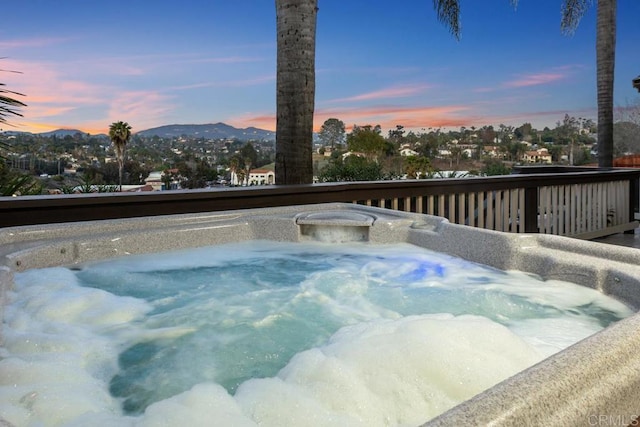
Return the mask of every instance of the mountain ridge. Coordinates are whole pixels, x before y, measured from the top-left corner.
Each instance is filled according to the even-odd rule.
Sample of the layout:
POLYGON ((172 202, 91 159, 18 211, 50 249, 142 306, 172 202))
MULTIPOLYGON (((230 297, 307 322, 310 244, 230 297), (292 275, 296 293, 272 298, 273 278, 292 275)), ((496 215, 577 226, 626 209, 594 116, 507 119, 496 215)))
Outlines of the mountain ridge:
MULTIPOLYGON (((222 122, 202 124, 174 124, 164 125, 135 132, 134 135, 139 135, 145 137, 149 137, 156 136, 168 138, 184 136, 191 137, 204 137, 208 139, 228 139, 251 140, 271 140, 275 141, 275 131, 271 131, 254 127, 240 128, 236 128, 222 122)), ((12 131, 2 132, 8 135, 23 134, 28 134, 46 137, 50 137, 54 136, 58 137, 73 136, 79 133, 84 136, 90 136, 89 133, 77 129, 63 128, 40 133, 12 131)), ((94 136, 109 137, 105 134, 93 135, 94 136)))
POLYGON ((183 136, 200 137, 204 137, 212 139, 228 139, 226 138, 246 140, 250 139, 271 140, 275 140, 275 132, 257 128, 256 127, 236 128, 222 122, 202 124, 175 124, 165 125, 140 131, 135 134, 147 137, 151 136, 168 137, 178 137, 183 136))

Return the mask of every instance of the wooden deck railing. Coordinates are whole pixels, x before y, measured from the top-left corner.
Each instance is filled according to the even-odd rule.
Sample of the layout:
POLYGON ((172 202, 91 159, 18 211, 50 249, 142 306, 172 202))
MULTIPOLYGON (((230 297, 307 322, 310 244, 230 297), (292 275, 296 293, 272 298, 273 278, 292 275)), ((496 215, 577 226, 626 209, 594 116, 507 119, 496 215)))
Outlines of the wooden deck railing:
POLYGON ((0 227, 187 213, 220 211, 251 208, 335 202, 346 202, 442 216, 452 222, 501 231, 546 233, 588 238, 625 231, 638 226, 634 219, 639 205, 638 199, 640 170, 605 170, 566 168, 531 169, 521 168, 518 174, 480 178, 413 180, 321 184, 292 186, 276 186, 140 193, 91 194, 0 198, 0 227))
POLYGON ((501 231, 520 233, 531 232, 589 238, 625 231, 637 227, 634 217, 638 200, 638 174, 634 172, 624 177, 618 172, 608 171, 603 175, 592 171, 548 175, 529 174, 521 171, 527 177, 509 175, 509 183, 494 180, 475 181, 444 182, 438 188, 438 194, 426 194, 386 199, 356 201, 368 205, 442 216, 455 223, 501 231))

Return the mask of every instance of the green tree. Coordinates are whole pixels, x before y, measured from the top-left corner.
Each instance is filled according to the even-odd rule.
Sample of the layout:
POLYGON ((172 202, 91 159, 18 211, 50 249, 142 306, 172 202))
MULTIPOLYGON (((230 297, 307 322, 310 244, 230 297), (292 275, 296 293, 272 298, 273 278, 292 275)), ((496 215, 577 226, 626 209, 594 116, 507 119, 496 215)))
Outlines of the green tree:
POLYGON ((640 153, 640 125, 630 121, 619 121, 614 124, 614 151, 616 156, 620 156, 633 153, 640 153))
POLYGON ((352 132, 347 137, 347 145, 349 150, 353 152, 363 153, 370 160, 376 159, 383 152, 386 147, 386 142, 384 138, 381 134, 381 129, 379 125, 373 127, 370 125, 360 126, 354 125, 352 132))
POLYGON ((526 153, 528 146, 520 142, 514 141, 508 144, 508 155, 511 160, 516 161, 520 161, 523 156, 526 153))
MULTIPOLYGON (((232 179, 234 175, 238 176, 241 169, 241 160, 240 156, 236 155, 234 155, 229 161, 229 169, 231 173, 231 177, 232 179)), ((233 179, 229 180, 233 182, 233 179)), ((239 179, 238 182, 239 184, 239 179)))
POLYGON ((420 135, 419 141, 419 145, 416 147, 416 151, 426 158, 432 159, 438 156, 439 152, 440 144, 440 130, 436 131, 432 131, 428 133, 424 133, 420 135))
POLYGON ((480 137, 483 144, 487 145, 491 145, 495 144, 496 134, 496 133, 492 125, 488 125, 490 126, 483 126, 479 131, 480 137))
POLYGON ((245 184, 249 186, 249 177, 251 168, 257 164, 257 160, 258 156, 256 151, 252 144, 249 142, 244 145, 240 151, 241 163, 243 167, 245 180, 245 184))
POLYGON ((425 157, 421 156, 408 156, 404 159, 403 170, 407 177, 407 178, 414 179, 420 176, 424 176, 431 171, 431 164, 429 159, 425 157))
POLYGON ((405 136, 404 135, 405 133, 404 126, 400 125, 396 125, 396 129, 389 130, 388 135, 388 139, 393 145, 397 147, 401 145, 404 141, 405 136))
POLYGON ((240 155, 242 159, 245 164, 249 163, 254 166, 258 163, 258 154, 255 148, 251 142, 246 142, 240 150, 240 155))
POLYGON ((343 161, 340 156, 334 160, 322 170, 318 178, 320 182, 365 181, 377 181, 383 179, 382 167, 377 163, 355 155, 350 155, 343 161))
POLYGON ((320 140, 324 146, 329 146, 333 149, 336 145, 340 145, 344 143, 345 139, 345 124, 341 120, 334 118, 328 118, 323 124, 318 135, 320 140))
POLYGON ((498 159, 488 159, 484 164, 483 169, 482 167, 481 173, 486 176, 507 175, 511 173, 511 168, 502 161, 498 159))
POLYGON ((3 160, 0 164, 0 196, 38 195, 43 193, 43 186, 41 182, 35 179, 30 175, 24 174, 11 170, 6 165, 3 160))
POLYGON ((552 159, 552 162, 560 162, 561 157, 563 154, 563 146, 557 145, 552 143, 550 144, 546 144, 546 147, 551 155, 552 159))
POLYGON ((122 191, 122 179, 125 159, 126 157, 126 147, 131 136, 131 126, 126 122, 119 121, 111 124, 109 130, 109 137, 113 144, 115 151, 119 169, 119 190, 122 191))

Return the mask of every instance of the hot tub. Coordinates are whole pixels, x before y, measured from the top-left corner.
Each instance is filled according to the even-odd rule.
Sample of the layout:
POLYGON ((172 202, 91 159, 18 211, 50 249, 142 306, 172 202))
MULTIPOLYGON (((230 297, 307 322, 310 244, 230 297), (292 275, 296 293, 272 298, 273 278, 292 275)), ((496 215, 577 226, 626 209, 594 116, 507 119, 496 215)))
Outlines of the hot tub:
MULTIPOLYGON (((589 287, 616 298, 635 310, 640 306, 640 254, 637 250, 554 236, 502 233, 451 224, 443 218, 347 204, 328 204, 277 208, 257 209, 207 214, 180 215, 107 221, 6 228, 0 231, 3 261, 0 278, 3 306, 15 272, 62 265, 71 266, 104 259, 253 240, 268 240, 282 242, 324 241, 333 243, 362 242, 369 244, 407 243, 502 270, 517 270, 540 276, 543 280, 562 280, 589 287)), ((640 333, 640 316, 632 315, 488 389, 431 420, 426 425, 594 425, 604 422, 630 425, 638 416, 640 397, 640 333)))

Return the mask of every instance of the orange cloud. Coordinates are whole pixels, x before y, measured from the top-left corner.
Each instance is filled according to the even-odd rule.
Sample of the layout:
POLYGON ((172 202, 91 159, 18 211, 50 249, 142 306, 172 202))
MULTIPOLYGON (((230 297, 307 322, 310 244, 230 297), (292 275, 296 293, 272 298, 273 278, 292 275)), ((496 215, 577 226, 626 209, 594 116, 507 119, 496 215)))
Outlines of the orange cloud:
POLYGON ((396 125, 401 125, 407 128, 421 128, 451 126, 458 126, 469 121, 469 117, 459 116, 464 112, 469 110, 468 106, 452 105, 453 106, 430 107, 419 106, 413 107, 384 106, 358 109, 340 110, 334 109, 317 111, 315 117, 315 126, 318 131, 325 120, 332 117, 338 118, 348 124, 363 124, 379 125, 385 129, 395 128, 396 125))
MULTIPOLYGON (((349 127, 354 124, 364 125, 368 124, 379 125, 384 129, 392 129, 397 125, 401 125, 408 129, 418 129, 432 127, 457 127, 470 125, 474 122, 479 122, 480 118, 476 116, 465 116, 460 114, 471 109, 465 106, 455 105, 456 106, 432 107, 408 107, 388 106, 351 109, 317 109, 314 116, 314 131, 319 131, 323 123, 330 118, 337 118, 343 121, 349 127)), ((244 116, 228 119, 227 122, 237 127, 247 127, 252 126, 275 131, 276 123, 276 118, 274 114, 268 114, 252 115, 248 114, 244 116)))
POLYGON ((224 119, 223 121, 235 127, 242 128, 250 127, 254 127, 267 130, 275 131, 276 127, 276 118, 275 114, 259 114, 257 115, 247 114, 239 117, 224 119))

